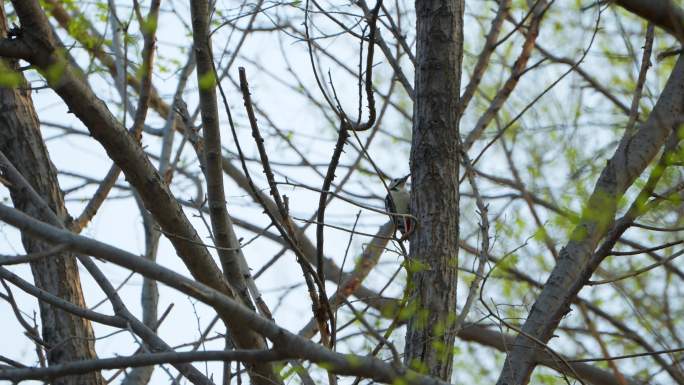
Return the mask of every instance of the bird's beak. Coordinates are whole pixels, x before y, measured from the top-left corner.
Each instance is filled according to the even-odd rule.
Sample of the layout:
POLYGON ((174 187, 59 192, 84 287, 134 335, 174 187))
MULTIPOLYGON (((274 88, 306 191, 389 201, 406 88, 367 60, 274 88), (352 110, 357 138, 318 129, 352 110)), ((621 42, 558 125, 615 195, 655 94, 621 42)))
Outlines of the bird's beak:
POLYGON ((401 182, 406 182, 406 181, 410 176, 412 174, 408 174, 401 179, 403 181, 401 182))

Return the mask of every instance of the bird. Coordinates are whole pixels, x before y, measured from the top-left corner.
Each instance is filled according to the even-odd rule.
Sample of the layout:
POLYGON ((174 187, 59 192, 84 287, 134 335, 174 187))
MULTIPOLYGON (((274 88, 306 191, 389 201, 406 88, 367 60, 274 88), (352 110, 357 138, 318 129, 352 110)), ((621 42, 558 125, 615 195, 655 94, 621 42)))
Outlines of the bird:
POLYGON ((410 193, 406 187, 406 182, 410 175, 410 174, 403 177, 392 179, 388 186, 388 193, 385 199, 385 208, 388 213, 395 214, 405 214, 403 215, 391 215, 391 220, 394 222, 395 230, 399 230, 401 234, 400 241, 409 237, 413 230, 413 223, 411 217, 406 216, 410 214, 410 193))

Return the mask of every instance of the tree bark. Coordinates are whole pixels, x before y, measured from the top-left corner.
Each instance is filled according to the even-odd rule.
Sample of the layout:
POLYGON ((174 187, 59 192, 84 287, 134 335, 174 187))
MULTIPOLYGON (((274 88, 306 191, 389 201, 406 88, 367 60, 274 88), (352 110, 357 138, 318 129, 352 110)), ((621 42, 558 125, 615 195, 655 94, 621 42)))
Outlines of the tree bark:
POLYGON ((246 305, 254 309, 247 287, 241 261, 244 257, 241 253, 240 246, 228 213, 223 183, 221 138, 219 124, 218 108, 216 90, 216 77, 214 73, 209 23, 210 6, 208 0, 192 0, 191 5, 191 15, 193 32, 194 52, 197 64, 197 77, 199 88, 200 107, 204 142, 204 154, 197 154, 204 157, 202 167, 207 183, 207 190, 208 204, 214 241, 217 247, 224 274, 230 283, 236 290, 246 305))
POLYGON ((459 159, 459 118, 458 109, 463 48, 463 0, 417 0, 415 4, 417 21, 417 41, 414 118, 411 157, 412 191, 412 213, 417 219, 416 229, 410 240, 411 305, 415 311, 408 323, 406 339, 405 362, 415 368, 449 382, 452 369, 454 334, 452 328, 455 319, 458 257, 459 194, 458 189, 459 159))
MULTIPOLYGON (((40 124, 31 98, 29 86, 22 75, 19 87, 0 87, 0 149, 65 224, 69 219, 54 167, 50 160, 40 132, 40 124)), ((90 321, 59 309, 43 302, 39 302, 40 315, 42 330, 42 338, 46 345, 48 365, 54 365, 74 361, 97 359, 94 343, 94 335, 90 321)), ((79 272, 74 255, 68 252, 62 252, 50 257, 39 259, 30 263, 31 270, 36 286, 82 308, 86 307, 80 282, 79 272)), ((66 385, 104 385, 104 380, 98 371, 86 374, 55 379, 53 384, 66 385)), ((41 219, 40 212, 18 187, 9 186, 11 198, 15 207, 31 216, 41 219)), ((22 240, 25 250, 29 253, 44 251, 53 247, 49 244, 22 233, 22 240)), ((4 7, 0 3, 0 38, 7 37, 7 27, 4 7)), ((17 68, 17 61, 3 60, 3 65, 9 68, 17 68)))

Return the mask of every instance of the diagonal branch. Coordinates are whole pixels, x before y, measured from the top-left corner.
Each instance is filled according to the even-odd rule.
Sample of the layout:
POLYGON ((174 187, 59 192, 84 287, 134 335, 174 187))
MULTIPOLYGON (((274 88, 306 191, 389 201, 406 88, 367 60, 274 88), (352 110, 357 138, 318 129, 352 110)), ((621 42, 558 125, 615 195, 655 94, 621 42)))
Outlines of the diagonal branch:
POLYGON ((647 20, 671 34, 680 41, 684 41, 684 12, 673 0, 661 0, 657 1, 647 0, 617 0, 614 2, 629 11, 647 20))
POLYGON ((0 55, 7 58, 18 59, 23 59, 28 58, 31 54, 30 48, 17 39, 2 38, 0 41, 0 55))
POLYGON ((69 249, 83 254, 95 256, 163 283, 216 309, 219 314, 230 314, 235 323, 248 326, 251 330, 270 339, 273 343, 276 351, 285 350, 291 357, 303 359, 323 365, 332 372, 343 375, 359 375, 384 383, 393 383, 400 380, 409 385, 446 385, 445 382, 408 370, 399 370, 381 360, 358 355, 337 353, 290 332, 249 309, 234 299, 208 286, 179 274, 172 270, 110 245, 69 232, 34 219, 14 209, 0 204, 0 220, 23 231, 52 243, 67 245, 69 249))
POLYGON ((463 144, 466 150, 472 147, 473 143, 479 139, 487 127, 508 99, 517 85, 521 77, 525 74, 528 61, 533 51, 535 42, 539 33, 541 21, 546 11, 552 2, 550 3, 545 0, 537 0, 531 11, 533 16, 520 53, 518 57, 512 66, 510 76, 499 90, 484 114, 479 118, 474 128, 468 134, 463 144))
MULTIPOLYGON (((252 135, 256 143, 261 161, 278 214, 271 211, 264 201, 259 202, 265 209, 266 213, 295 254, 302 270, 312 303, 313 310, 319 325, 319 329, 323 330, 326 323, 326 317, 332 320, 333 316, 329 305, 324 283, 306 260, 301 249, 298 244, 295 228, 288 212, 287 198, 281 196, 274 178, 267 152, 263 144, 264 140, 260 133, 253 107, 245 70, 240 66, 239 71, 241 91, 252 131, 252 135)), ((237 135, 232 123, 231 129, 235 139, 244 172, 254 196, 259 200, 261 196, 256 193, 257 189, 249 176, 242 150, 237 140, 237 135)))
MULTIPOLYGON (((130 328, 147 342, 153 350, 162 351, 169 351, 173 349, 155 334, 156 333, 141 322, 129 311, 114 288, 94 262, 88 256, 78 256, 79 261, 85 267, 105 293, 112 304, 115 314, 125 321, 125 327, 130 328)), ((14 185, 23 190, 27 197, 37 208, 46 221, 61 230, 66 230, 63 223, 42 198, 13 166, 0 152, 0 161, 4 162, 3 169, 14 185)), ((191 365, 183 364, 178 364, 177 369, 196 385, 214 385, 211 381, 191 365)), ((24 283, 22 289, 35 294, 35 290, 27 290, 24 283)), ((64 308, 64 304, 58 302, 57 306, 64 308)), ((64 309, 68 311, 73 310, 73 304, 69 309, 64 309)), ((19 282, 18 276, 13 282, 19 282)), ((94 312, 87 312, 86 315, 90 315, 94 312)), ((45 293, 37 292, 45 297, 45 293)))
MULTIPOLYGON (((585 284, 597 266, 591 263, 592 256, 599 242, 610 228, 617 210, 617 203, 626 190, 645 169, 661 149, 668 136, 679 126, 684 109, 684 59, 680 56, 660 97, 647 121, 639 126, 633 135, 626 135, 600 175, 594 190, 583 211, 582 217, 570 236, 570 240, 560 253, 560 257, 541 293, 531 310, 522 328, 523 332, 545 343, 549 340, 565 314, 569 312, 571 303, 579 291, 585 284)), ((523 384, 527 383, 535 365, 533 357, 537 349, 535 342, 519 334, 507 357, 498 384, 523 384)))
POLYGON ((27 380, 39 380, 46 381, 69 375, 81 374, 110 369, 143 367, 150 365, 189 363, 196 361, 220 361, 265 362, 276 361, 285 358, 286 354, 271 350, 234 350, 228 351, 222 350, 220 351, 176 352, 151 353, 132 355, 132 356, 80 361, 51 366, 46 368, 31 368, 9 369, 0 368, 0 379, 16 382, 27 380))
MULTIPOLYGON (((46 78, 50 87, 61 97, 70 109, 85 125, 93 136, 105 149, 112 160, 121 168, 130 184, 136 189, 145 205, 162 229, 168 235, 177 253, 181 257, 191 273, 197 280, 233 298, 239 298, 233 288, 225 279, 184 212, 138 143, 127 132, 62 54, 49 26, 46 17, 37 0, 21 1, 14 0, 13 4, 21 23, 23 33, 22 38, 34 54, 29 60, 46 78)), ((229 313, 221 313, 222 317, 229 325, 234 338, 239 348, 260 349, 264 347, 263 337, 249 331, 247 325, 241 324, 229 313)), ((267 368, 252 368, 258 373, 257 378, 271 378, 273 374, 269 364, 267 368)))

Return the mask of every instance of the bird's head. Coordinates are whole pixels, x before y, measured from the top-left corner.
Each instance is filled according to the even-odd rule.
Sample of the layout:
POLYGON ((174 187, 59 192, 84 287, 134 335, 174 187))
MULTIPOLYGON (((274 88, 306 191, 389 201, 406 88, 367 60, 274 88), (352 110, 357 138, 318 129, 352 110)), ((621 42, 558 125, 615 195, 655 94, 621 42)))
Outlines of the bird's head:
POLYGON ((410 174, 400 178, 395 178, 391 180, 389 185, 388 187, 390 191, 399 191, 405 188, 405 185, 407 180, 410 176, 410 174))

